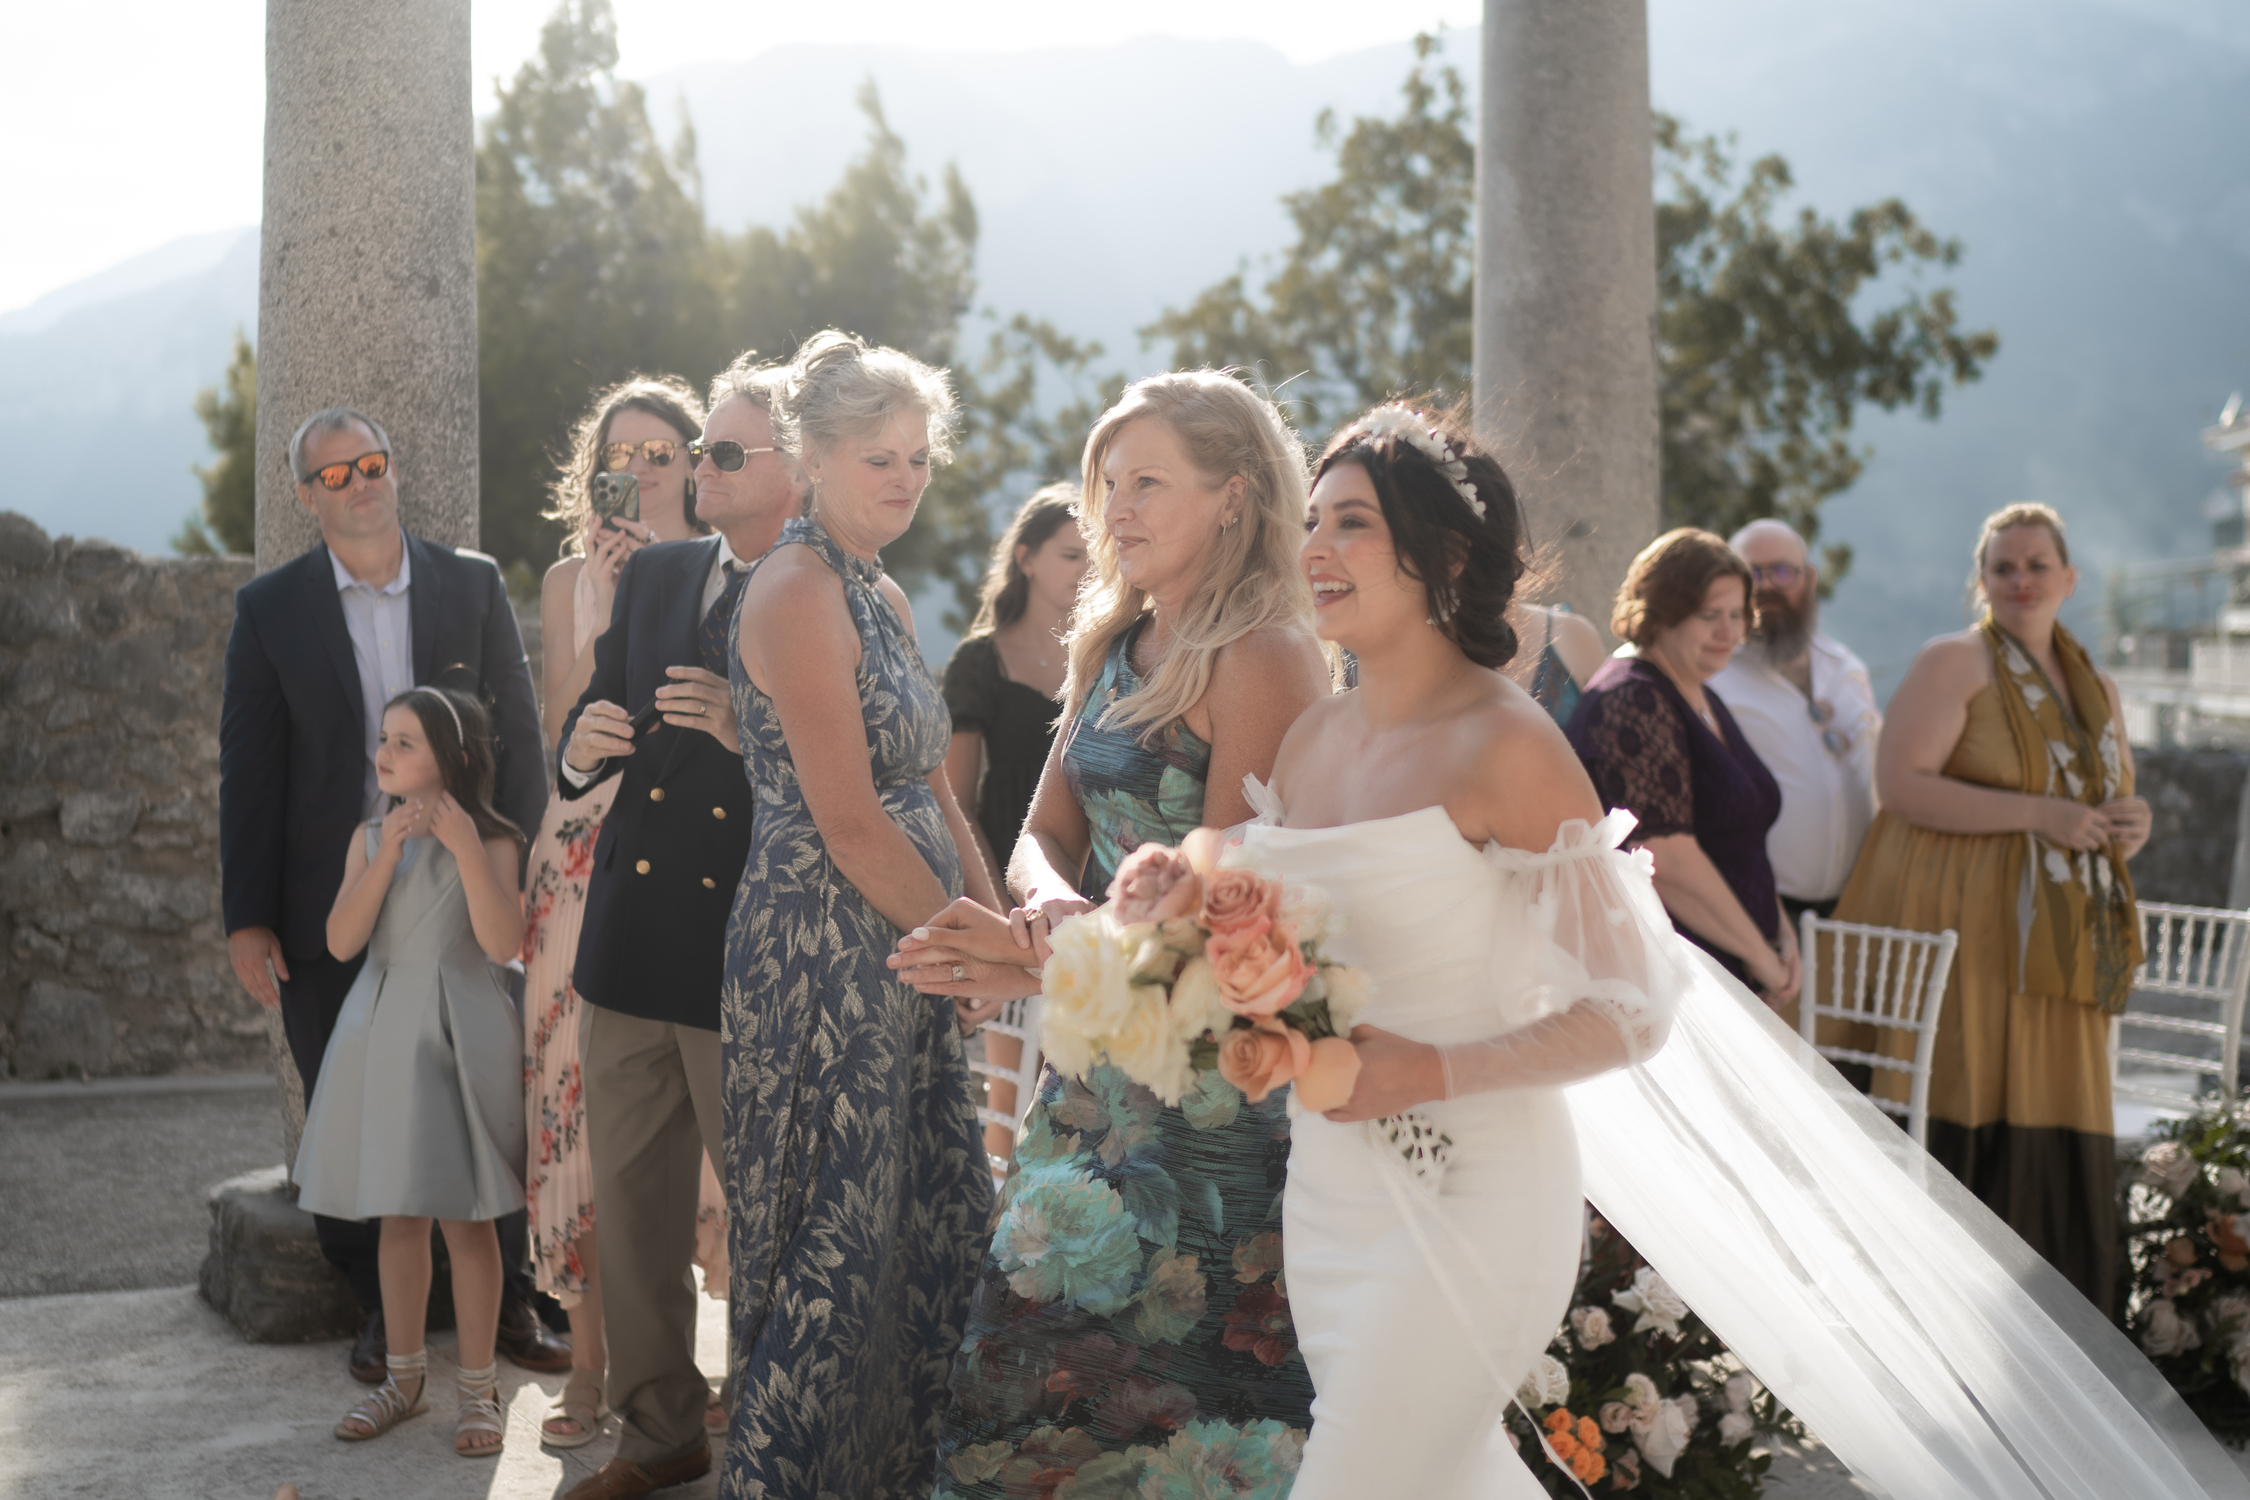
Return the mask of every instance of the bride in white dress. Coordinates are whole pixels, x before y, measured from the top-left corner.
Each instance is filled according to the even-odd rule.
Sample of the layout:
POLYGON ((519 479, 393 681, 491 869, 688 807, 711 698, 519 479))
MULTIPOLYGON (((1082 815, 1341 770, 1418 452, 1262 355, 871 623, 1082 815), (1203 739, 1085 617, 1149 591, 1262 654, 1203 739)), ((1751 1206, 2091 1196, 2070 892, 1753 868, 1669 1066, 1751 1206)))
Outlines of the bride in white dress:
MULTIPOLYGON (((1589 781, 1544 710, 1489 666, 1508 656, 1504 608, 1522 569, 1516 501, 1500 469, 1443 419, 1384 406, 1332 440, 1317 472, 1303 556, 1323 635, 1357 657, 1358 687, 1308 709, 1281 747, 1272 788, 1250 787, 1260 817, 1225 858, 1321 890, 1337 918, 1327 948, 1373 980, 1353 1036, 1363 1066, 1344 1107, 1294 1120, 1284 1208, 1289 1303, 1316 1393, 1293 1500, 1409 1495, 1425 1500, 1542 1496, 1546 1491, 1503 1437, 1504 1408, 1560 1325, 1578 1272, 1582 1192, 1869 1491, 1903 1500, 2149 1500, 2250 1495, 2250 1483, 2124 1336, 1747 992, 1673 934, 1622 812, 1603 818, 1589 781), (1451 1139, 1441 1170, 1410 1167, 1388 1124, 1406 1111, 1451 1139)), ((1028 993, 1043 953, 1015 946, 1006 919, 961 902, 907 938, 892 964, 930 994, 990 1002, 1028 993)))

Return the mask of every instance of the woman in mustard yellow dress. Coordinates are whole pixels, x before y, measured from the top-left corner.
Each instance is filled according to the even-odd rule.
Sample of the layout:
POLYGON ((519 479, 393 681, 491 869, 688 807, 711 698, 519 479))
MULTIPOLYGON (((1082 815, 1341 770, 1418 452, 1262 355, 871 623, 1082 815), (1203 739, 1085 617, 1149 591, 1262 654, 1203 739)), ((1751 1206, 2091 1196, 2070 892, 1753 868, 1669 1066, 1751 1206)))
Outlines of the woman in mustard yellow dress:
MULTIPOLYGON (((2109 1017, 2124 1006, 2141 950, 2127 861, 2148 839, 2149 805, 2132 794, 2134 766, 2122 733, 2115 687, 2055 616, 2076 585, 2059 516, 2045 505, 2016 505, 1988 517, 1976 548, 1976 586, 1987 611, 1978 626, 1927 644, 1890 703, 1876 761, 1880 811, 1836 912, 1837 919, 1961 935, 1940 1019, 1930 1096, 1929 1151, 2107 1314, 2114 1305, 2118 1254, 2112 1105, 2107 1056, 2109 1017)), ((1902 1074, 1877 1081, 1904 1099, 1902 1074)))

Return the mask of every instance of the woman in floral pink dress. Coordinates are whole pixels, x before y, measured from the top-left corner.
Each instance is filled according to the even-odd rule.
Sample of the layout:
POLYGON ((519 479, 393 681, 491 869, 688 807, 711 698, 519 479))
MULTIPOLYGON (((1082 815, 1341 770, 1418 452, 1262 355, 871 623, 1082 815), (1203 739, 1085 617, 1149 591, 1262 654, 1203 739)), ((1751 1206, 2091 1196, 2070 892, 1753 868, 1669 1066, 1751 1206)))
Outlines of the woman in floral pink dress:
MULTIPOLYGON (((541 1430, 544 1443, 573 1448, 592 1440, 605 1413, 603 1381, 606 1362, 578 1043, 580 1005, 571 983, 594 844, 618 783, 612 780, 579 800, 552 799, 532 851, 525 888, 525 1086, 528 1132, 526 1191, 536 1283, 570 1310, 574 1373, 541 1430)), ((569 527, 566 555, 547 572, 542 591, 543 721, 551 745, 591 677, 594 643, 608 626, 616 581, 628 555, 650 542, 683 540, 707 530, 695 520, 687 444, 701 432, 703 409, 694 391, 675 379, 637 378, 604 390, 575 430, 567 465, 553 482, 551 518, 569 527), (595 475, 630 472, 639 482, 639 520, 607 520, 593 515, 589 490, 595 475)), ((699 1226, 698 1258, 714 1291, 726 1286, 717 1182, 707 1161, 704 1224, 699 1226)))

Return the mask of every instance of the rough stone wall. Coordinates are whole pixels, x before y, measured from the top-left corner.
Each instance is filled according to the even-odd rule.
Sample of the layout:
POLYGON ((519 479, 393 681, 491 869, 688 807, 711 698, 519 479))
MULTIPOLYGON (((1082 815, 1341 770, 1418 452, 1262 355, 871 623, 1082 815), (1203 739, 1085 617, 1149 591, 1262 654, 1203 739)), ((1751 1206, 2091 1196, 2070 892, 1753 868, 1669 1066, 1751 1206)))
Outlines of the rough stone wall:
POLYGON ((2152 804, 2151 840, 2130 866, 2137 895, 2146 900, 2219 907, 2230 905, 2246 775, 2250 770, 2250 754, 2229 750, 2134 750, 2138 793, 2152 804))
POLYGON ((0 943, 0 1078, 233 1071, 268 1066, 267 1023, 233 978, 224 949, 218 851, 218 725, 224 654, 234 591, 253 575, 249 559, 158 559, 99 541, 54 540, 18 513, 0 512, 0 943))

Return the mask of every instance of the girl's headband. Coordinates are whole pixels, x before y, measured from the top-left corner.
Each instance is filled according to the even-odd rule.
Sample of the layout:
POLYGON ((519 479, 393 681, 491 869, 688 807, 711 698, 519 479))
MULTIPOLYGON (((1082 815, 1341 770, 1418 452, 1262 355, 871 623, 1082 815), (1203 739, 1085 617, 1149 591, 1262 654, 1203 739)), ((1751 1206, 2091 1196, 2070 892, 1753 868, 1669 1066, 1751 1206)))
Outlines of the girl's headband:
POLYGON ((446 709, 456 729, 457 742, 465 747, 466 741, 465 731, 457 710, 443 691, 426 686, 417 688, 415 692, 436 698, 446 709))

